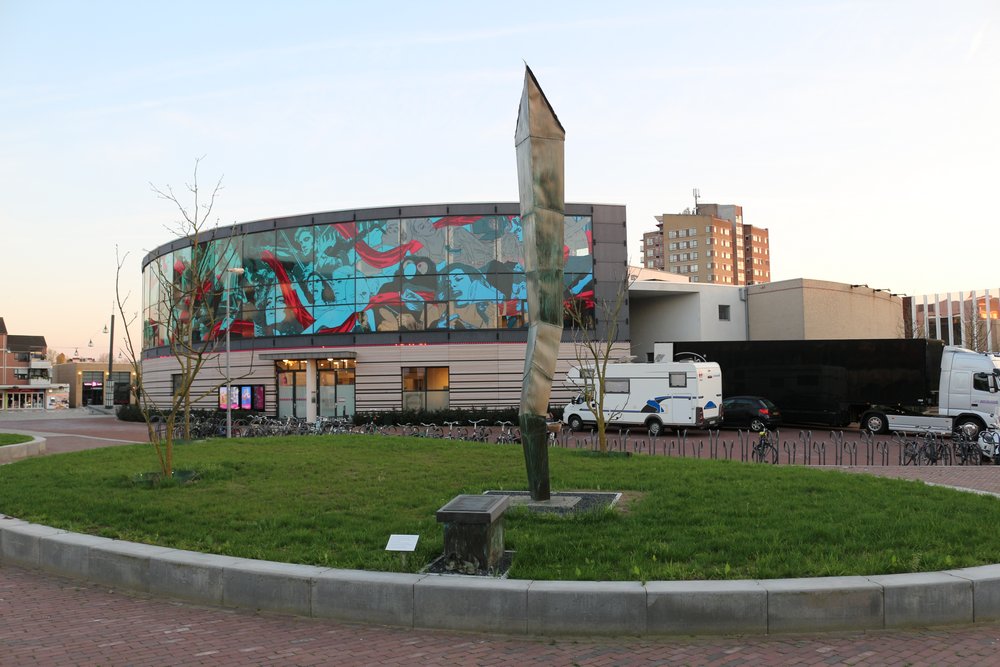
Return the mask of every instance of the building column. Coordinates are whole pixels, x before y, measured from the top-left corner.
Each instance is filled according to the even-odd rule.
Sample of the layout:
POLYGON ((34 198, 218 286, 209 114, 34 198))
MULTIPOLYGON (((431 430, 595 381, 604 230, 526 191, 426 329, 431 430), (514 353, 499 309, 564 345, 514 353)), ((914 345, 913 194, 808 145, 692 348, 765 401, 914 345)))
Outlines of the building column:
POLYGON ((306 402, 306 418, 308 422, 313 422, 317 419, 318 409, 317 363, 315 359, 306 359, 306 381, 305 386, 307 399, 306 402))

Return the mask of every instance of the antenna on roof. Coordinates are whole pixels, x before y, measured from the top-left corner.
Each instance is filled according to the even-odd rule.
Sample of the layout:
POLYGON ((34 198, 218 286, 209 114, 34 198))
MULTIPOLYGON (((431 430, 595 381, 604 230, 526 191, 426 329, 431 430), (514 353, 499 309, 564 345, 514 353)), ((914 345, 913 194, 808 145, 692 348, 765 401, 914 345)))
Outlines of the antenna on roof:
POLYGON ((698 211, 698 206, 700 194, 700 189, 694 188, 692 192, 695 202, 695 215, 698 211))

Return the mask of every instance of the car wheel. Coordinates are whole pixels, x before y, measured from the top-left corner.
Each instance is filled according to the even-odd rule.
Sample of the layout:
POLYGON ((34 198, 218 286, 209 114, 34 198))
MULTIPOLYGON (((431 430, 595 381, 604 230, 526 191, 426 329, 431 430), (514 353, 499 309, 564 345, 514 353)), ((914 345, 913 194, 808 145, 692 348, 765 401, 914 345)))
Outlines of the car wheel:
POLYGON ((648 432, 651 437, 657 437, 663 434, 664 429, 662 423, 657 419, 649 419, 646 424, 648 432))
POLYGON ((583 423, 581 419, 578 415, 573 415, 569 418, 568 425, 572 431, 579 431, 583 428, 583 423))
POLYGON ((862 429, 875 434, 883 434, 888 432, 887 420, 884 414, 873 412, 865 415, 862 419, 862 429))
POLYGON ((751 420, 750 427, 751 430, 758 433, 766 429, 766 425, 760 418, 756 418, 751 420))

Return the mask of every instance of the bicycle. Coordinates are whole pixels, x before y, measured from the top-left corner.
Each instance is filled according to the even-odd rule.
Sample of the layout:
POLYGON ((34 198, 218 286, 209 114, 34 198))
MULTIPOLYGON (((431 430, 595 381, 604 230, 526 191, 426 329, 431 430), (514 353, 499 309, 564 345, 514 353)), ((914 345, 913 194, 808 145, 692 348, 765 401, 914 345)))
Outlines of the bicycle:
POLYGON ((478 425, 486 419, 479 419, 477 420, 469 420, 469 422, 472 426, 472 428, 468 433, 466 438, 470 441, 477 441, 488 442, 490 433, 489 428, 478 425))
POLYGON ((500 429, 496 442, 498 444, 511 444, 518 443, 520 440, 519 432, 515 434, 512 422, 508 421, 500 421, 496 424, 501 428, 500 429))
POLYGON ((444 425, 447 427, 447 431, 445 431, 443 437, 446 439, 460 439, 463 434, 462 430, 454 428, 461 424, 457 421, 443 421, 444 425))
MULTIPOLYGON (((976 437, 963 430, 957 430, 952 435, 952 446, 954 459, 958 461, 960 465, 977 465, 981 463, 984 456, 992 459, 993 455, 987 455, 980 445, 976 437)), ((988 448, 992 451, 992 447, 988 448)))
POLYGON ((418 433, 419 437, 436 438, 441 438, 443 435, 441 428, 437 424, 431 423, 421 423, 421 426, 425 428, 422 433, 418 433))
POLYGON ((1000 433, 993 430, 985 430, 980 433, 978 440, 975 443, 978 455, 990 459, 994 465, 1000 465, 1000 433))
POLYGON ((902 448, 903 465, 935 465, 946 456, 946 452, 947 446, 937 441, 932 435, 928 434, 920 441, 913 439, 904 441, 902 448))
POLYGON ((777 463, 778 459, 778 450, 772 439, 771 432, 766 429, 760 431, 758 440, 753 444, 752 453, 752 460, 759 463, 777 463))

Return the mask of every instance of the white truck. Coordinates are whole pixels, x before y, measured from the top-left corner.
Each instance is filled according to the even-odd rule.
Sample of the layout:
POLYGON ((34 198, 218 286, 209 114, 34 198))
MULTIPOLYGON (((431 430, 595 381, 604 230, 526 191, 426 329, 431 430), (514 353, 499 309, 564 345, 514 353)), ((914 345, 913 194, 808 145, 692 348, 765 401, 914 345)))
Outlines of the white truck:
MULTIPOLYGON (((608 363, 604 379, 604 416, 606 425, 617 427, 644 426, 652 436, 661 435, 665 429, 684 427, 700 429, 718 427, 722 422, 722 376, 719 364, 712 362, 652 362, 648 363, 608 363)), ((563 422, 575 431, 595 422, 596 396, 600 386, 592 367, 572 367, 567 374, 567 383, 582 393, 563 410, 563 422)))
POLYGON ((898 409, 892 410, 873 408, 862 417, 861 424, 864 429, 874 432, 901 431, 947 434, 960 429, 972 435, 977 435, 985 429, 995 430, 1000 423, 1000 356, 977 352, 957 346, 945 346, 941 358, 937 406, 922 411, 898 409))
POLYGON ((674 359, 673 348, 679 354, 719 363, 724 373, 724 395, 750 395, 767 397, 781 409, 786 424, 822 424, 840 428, 856 421, 863 430, 883 434, 891 431, 928 432, 945 435, 960 430, 971 435, 997 427, 1000 392, 1000 356, 977 352, 957 346, 945 346, 942 341, 922 339, 835 339, 823 340, 711 341, 675 342, 664 358, 674 359))

